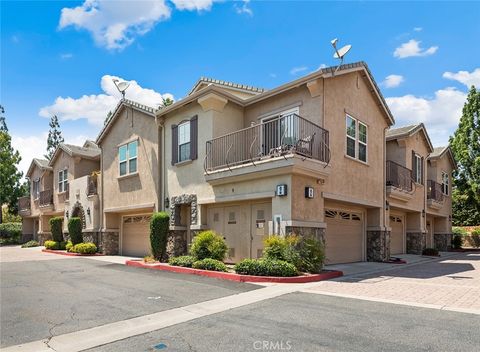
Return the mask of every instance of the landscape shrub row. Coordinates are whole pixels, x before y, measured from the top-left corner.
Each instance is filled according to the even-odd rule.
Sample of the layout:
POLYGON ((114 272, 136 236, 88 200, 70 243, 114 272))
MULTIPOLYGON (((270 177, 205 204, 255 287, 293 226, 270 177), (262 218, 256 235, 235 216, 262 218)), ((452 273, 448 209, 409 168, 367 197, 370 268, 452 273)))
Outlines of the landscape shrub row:
POLYGON ((13 222, 11 223, 4 223, 0 224, 0 245, 18 244, 20 241, 22 233, 22 224, 13 222))

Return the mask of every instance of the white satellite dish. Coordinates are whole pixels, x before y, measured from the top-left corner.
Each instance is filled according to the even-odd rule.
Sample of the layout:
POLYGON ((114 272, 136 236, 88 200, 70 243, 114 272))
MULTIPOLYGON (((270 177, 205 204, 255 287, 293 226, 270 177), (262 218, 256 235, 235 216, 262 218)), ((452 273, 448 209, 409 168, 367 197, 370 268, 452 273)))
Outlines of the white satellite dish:
POLYGON ((336 38, 330 41, 335 50, 333 57, 340 60, 340 63, 335 70, 333 74, 337 73, 336 72, 340 67, 343 63, 344 58, 345 56, 350 50, 352 46, 353 45, 346 45, 339 49, 338 50, 336 44, 337 46, 338 39, 336 38))
POLYGON ((118 90, 122 95, 123 98, 125 98, 125 92, 128 87, 129 87, 130 83, 131 82, 121 81, 117 80, 119 79, 113 79, 113 81, 118 90))

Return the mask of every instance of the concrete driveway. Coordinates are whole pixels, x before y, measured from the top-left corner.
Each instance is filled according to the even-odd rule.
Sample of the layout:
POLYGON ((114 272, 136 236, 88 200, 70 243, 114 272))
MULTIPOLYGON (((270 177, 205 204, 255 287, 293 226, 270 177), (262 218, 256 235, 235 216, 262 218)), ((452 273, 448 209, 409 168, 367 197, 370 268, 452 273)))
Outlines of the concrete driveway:
POLYGON ((371 267, 373 272, 368 272, 366 263, 360 263, 357 272, 352 268, 350 268, 351 275, 336 279, 319 283, 305 290, 306 292, 377 301, 381 302, 405 304, 423 307, 469 312, 480 314, 480 253, 450 253, 446 258, 428 259, 409 265, 396 264, 393 268, 392 265, 385 267, 389 270, 382 270, 378 264, 371 267))

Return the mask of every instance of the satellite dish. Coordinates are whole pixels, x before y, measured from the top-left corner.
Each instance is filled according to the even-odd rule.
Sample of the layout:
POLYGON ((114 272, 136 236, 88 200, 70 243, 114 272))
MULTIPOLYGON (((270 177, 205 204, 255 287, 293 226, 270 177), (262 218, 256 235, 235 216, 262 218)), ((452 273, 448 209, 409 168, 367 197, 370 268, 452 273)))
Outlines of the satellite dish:
POLYGON ((121 81, 117 80, 119 79, 113 79, 113 81, 118 90, 122 95, 123 99, 125 98, 125 92, 128 87, 129 87, 130 83, 131 82, 121 81))
POLYGON ((340 64, 337 67, 333 73, 334 74, 335 74, 342 64, 345 56, 350 50, 352 46, 353 45, 346 45, 339 49, 337 49, 337 45, 338 39, 336 38, 330 41, 335 50, 333 57, 340 60, 340 64))

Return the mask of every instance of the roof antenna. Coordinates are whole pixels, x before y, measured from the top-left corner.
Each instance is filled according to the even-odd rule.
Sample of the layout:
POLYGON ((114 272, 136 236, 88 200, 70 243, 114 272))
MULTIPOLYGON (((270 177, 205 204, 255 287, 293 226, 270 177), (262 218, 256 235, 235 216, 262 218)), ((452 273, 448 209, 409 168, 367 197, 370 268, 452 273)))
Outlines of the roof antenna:
POLYGON ((334 75, 343 63, 345 55, 348 53, 352 46, 350 45, 343 46, 343 47, 339 49, 338 50, 336 44, 337 46, 338 39, 336 38, 330 41, 335 50, 333 57, 337 59, 340 59, 340 63, 337 67, 333 73, 333 75, 334 75))

